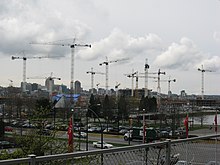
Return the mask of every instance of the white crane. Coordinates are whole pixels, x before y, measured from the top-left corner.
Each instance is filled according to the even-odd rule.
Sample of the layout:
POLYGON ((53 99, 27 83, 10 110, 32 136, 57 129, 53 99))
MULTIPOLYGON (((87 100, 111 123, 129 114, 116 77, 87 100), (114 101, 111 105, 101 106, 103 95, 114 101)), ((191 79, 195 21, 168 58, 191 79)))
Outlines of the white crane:
POLYGON ((13 80, 9 79, 8 78, 9 82, 10 80, 9 87, 13 87, 13 80))
MULTIPOLYGON (((52 99, 53 85, 53 81, 54 79, 61 80, 61 78, 60 77, 56 77, 52 76, 53 73, 51 71, 51 75, 49 77, 37 77, 39 76, 33 77, 27 77, 27 79, 46 79, 46 82, 48 82, 48 87, 49 95, 50 99, 52 99)), ((45 84, 46 86, 46 83, 45 84)))
POLYGON ((202 81, 201 79, 202 83, 201 90, 201 96, 203 100, 204 98, 204 73, 207 72, 214 72, 211 70, 206 70, 202 67, 204 66, 202 64, 200 69, 199 67, 198 70, 199 71, 201 72, 202 81))
POLYGON ((94 75, 96 74, 100 74, 104 75, 106 73, 98 72, 93 71, 93 68, 91 68, 91 71, 88 71, 85 73, 90 74, 91 74, 91 90, 92 90, 91 92, 93 95, 94 91, 94 75))
POLYGON ((158 86, 157 87, 157 95, 158 109, 159 113, 160 111, 161 97, 160 99, 161 95, 160 97, 161 92, 160 83, 160 76, 161 74, 165 75, 166 73, 165 72, 161 72, 160 69, 159 69, 157 73, 158 76, 157 77, 158 86))
POLYGON ((71 74, 70 78, 71 76, 70 87, 71 93, 73 93, 74 87, 74 48, 79 47, 90 47, 91 49, 91 45, 89 44, 78 44, 75 42, 75 38, 74 38, 72 43, 60 43, 60 41, 54 42, 48 42, 42 43, 32 42, 29 44, 34 44, 49 45, 65 46, 67 46, 71 48, 71 74))
MULTIPOLYGON (((135 76, 136 80, 136 89, 135 87, 137 93, 138 91, 138 84, 139 78, 145 78, 145 92, 144 90, 145 94, 145 97, 148 96, 148 87, 146 86, 148 86, 146 82, 147 81, 148 83, 148 78, 152 78, 156 79, 158 77, 152 76, 148 76, 148 74, 156 74, 154 73, 148 73, 148 70, 146 75, 146 73, 138 73, 138 71, 137 71, 132 74, 130 74, 126 77, 132 78, 132 91, 133 91, 133 79, 135 76), (143 76, 139 74, 144 74, 144 76, 143 76)), ((133 92, 132 92, 132 96, 133 96, 133 92)))
POLYGON ((23 52, 22 50, 23 56, 12 56, 11 59, 14 60, 19 59, 23 60, 23 79, 22 88, 22 92, 25 92, 26 90, 26 63, 27 59, 35 59, 50 58, 47 56, 43 56, 33 57, 35 56, 31 57, 26 57, 25 52, 24 54, 24 50, 23 52))
POLYGON ((131 78, 132 83, 131 84, 132 88, 131 93, 132 98, 134 95, 133 91, 134 89, 133 85, 134 87, 134 81, 133 83, 135 75, 138 74, 138 71, 135 71, 134 73, 134 69, 132 69, 132 73, 127 74, 123 74, 129 78, 131 78))
MULTIPOLYGON (((172 79, 171 81, 170 76, 168 80, 159 80, 162 82, 168 82, 168 98, 170 98, 171 91, 170 88, 170 83, 172 82, 176 82, 176 79, 172 79)), ((154 81, 157 82, 159 81, 154 81)))
POLYGON ((97 93, 98 95, 99 93, 99 87, 100 83, 96 83, 97 93))
POLYGON ((106 94, 108 94, 108 82, 109 68, 109 64, 112 63, 121 61, 126 60, 128 60, 128 58, 125 58, 116 60, 108 61, 108 57, 106 57, 106 61, 103 62, 99 64, 100 66, 105 65, 106 65, 106 94))

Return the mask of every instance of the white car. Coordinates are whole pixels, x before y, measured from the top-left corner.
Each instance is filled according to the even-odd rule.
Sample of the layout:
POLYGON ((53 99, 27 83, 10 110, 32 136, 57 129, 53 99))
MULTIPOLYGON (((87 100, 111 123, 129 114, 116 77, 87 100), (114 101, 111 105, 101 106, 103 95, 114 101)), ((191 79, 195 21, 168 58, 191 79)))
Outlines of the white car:
POLYGON ((85 138, 87 137, 87 134, 84 132, 80 132, 80 135, 79 132, 74 132, 73 135, 74 137, 78 137, 85 138))
MULTIPOLYGON (((187 161, 180 160, 174 165, 187 165, 188 164, 187 161)), ((190 164, 190 163, 189 162, 189 164, 190 164)))
MULTIPOLYGON (((93 147, 97 148, 101 148, 101 143, 102 145, 101 141, 96 141, 98 142, 93 142, 93 147)), ((103 142, 103 148, 105 149, 109 148, 113 148, 113 145, 105 142, 103 142)))

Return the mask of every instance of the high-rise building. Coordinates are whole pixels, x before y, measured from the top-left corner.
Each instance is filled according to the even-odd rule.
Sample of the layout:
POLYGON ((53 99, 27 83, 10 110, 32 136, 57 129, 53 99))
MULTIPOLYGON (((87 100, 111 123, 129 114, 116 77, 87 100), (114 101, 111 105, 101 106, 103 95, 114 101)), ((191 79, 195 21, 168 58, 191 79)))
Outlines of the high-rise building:
POLYGON ((75 80, 75 92, 76 94, 80 94, 82 90, 81 86, 81 82, 77 80, 76 82, 75 80))

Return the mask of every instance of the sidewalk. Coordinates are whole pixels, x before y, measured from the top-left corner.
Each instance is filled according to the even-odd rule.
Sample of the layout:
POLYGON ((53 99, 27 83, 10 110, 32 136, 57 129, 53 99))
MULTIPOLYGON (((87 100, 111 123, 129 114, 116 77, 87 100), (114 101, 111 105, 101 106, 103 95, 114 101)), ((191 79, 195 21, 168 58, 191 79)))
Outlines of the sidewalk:
MULTIPOLYGON (((211 135, 216 134, 215 132, 215 128, 210 129, 208 128, 204 129, 200 129, 192 131, 189 131, 189 134, 192 135, 202 136, 207 135, 211 135)), ((218 132, 217 133, 220 133, 220 125, 218 128, 218 132)))

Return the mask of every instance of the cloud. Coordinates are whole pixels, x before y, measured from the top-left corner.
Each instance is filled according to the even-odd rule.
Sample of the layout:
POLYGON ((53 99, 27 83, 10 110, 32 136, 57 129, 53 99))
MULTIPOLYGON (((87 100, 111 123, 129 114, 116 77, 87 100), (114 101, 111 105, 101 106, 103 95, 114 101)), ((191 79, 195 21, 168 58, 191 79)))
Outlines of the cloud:
POLYGON ((211 57, 202 61, 201 62, 199 65, 196 66, 201 67, 202 64, 204 67, 204 69, 213 70, 211 71, 219 72, 220 70, 220 57, 218 56, 215 56, 211 57))
POLYGON ((219 42, 220 40, 220 32, 216 31, 215 33, 214 31, 213 37, 215 41, 219 42))
POLYGON ((158 66, 159 67, 171 69, 180 69, 187 70, 191 68, 193 68, 198 64, 205 59, 205 54, 200 51, 191 39, 187 38, 184 37, 183 39, 182 37, 179 43, 173 43, 169 46, 167 50, 161 54, 155 59, 154 64, 158 66))
POLYGON ((110 35, 105 38, 104 38, 99 41, 92 44, 92 49, 83 50, 78 54, 79 58, 86 60, 94 60, 100 57, 101 56, 102 57, 106 56, 110 59, 113 60, 123 58, 135 58, 138 56, 146 56, 147 52, 151 52, 153 50, 161 50, 162 41, 160 37, 159 37, 155 34, 149 34, 143 37, 133 37, 123 32, 119 29, 115 28, 110 34, 110 35))
POLYGON ((65 13, 58 10, 45 4, 44 7, 41 2, 29 1, 13 1, 9 2, 4 0, 0 2, 1 9, 0 16, 1 21, 0 24, 0 34, 1 38, 0 45, 0 54, 8 56, 14 54, 19 51, 25 49, 30 49, 32 50, 31 54, 49 54, 63 56, 70 52, 69 49, 62 49, 55 47, 49 46, 47 47, 41 46, 41 48, 34 46, 30 46, 28 42, 34 41, 41 42, 45 42, 54 41, 67 38, 72 38, 76 37, 81 39, 85 38, 89 35, 91 30, 88 25, 78 20, 71 17, 66 17, 65 13))

